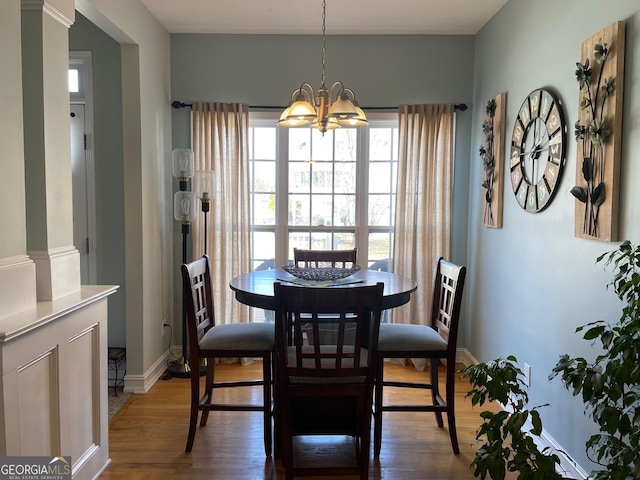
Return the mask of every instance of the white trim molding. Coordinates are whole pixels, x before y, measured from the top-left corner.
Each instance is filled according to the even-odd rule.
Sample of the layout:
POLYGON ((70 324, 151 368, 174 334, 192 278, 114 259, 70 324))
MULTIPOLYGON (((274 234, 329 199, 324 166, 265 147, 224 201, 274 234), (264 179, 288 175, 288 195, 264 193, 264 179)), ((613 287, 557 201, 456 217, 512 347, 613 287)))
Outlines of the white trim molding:
POLYGON ((126 374, 124 378, 125 385, 124 387, 124 391, 136 394, 146 394, 156 382, 159 379, 163 376, 167 369, 167 359, 170 353, 167 351, 142 375, 136 375, 126 374))
MULTIPOLYGON (((75 23, 75 13, 73 0, 70 3, 70 7, 69 12, 65 13, 59 6, 54 5, 51 0, 21 0, 21 10, 40 10, 47 14, 64 25, 68 28, 75 23)), ((59 0, 58 0, 57 4, 62 2, 59 0)))

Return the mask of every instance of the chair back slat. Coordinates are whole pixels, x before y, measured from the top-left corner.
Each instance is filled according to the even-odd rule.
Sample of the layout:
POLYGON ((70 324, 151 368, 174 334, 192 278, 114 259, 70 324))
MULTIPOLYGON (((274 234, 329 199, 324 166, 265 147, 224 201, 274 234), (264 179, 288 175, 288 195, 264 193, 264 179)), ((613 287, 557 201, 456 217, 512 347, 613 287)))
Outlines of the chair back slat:
POLYGON ((208 256, 204 256, 190 263, 182 265, 182 270, 184 291, 183 291, 185 306, 187 313, 188 334, 191 339, 196 339, 196 346, 209 328, 215 325, 215 321, 211 283, 210 266, 208 256))
POLYGON ((298 267, 313 268, 351 268, 355 266, 357 262, 357 248, 344 250, 307 250, 294 248, 294 266, 298 267))
POLYGON ((371 375, 375 365, 373 361, 377 351, 377 340, 379 329, 383 284, 353 288, 316 288, 284 285, 277 282, 274 286, 276 302, 276 339, 277 369, 292 377, 324 378, 337 377, 360 377, 371 375))
POLYGON ((445 341, 449 342, 453 340, 455 346, 455 340, 449 337, 457 332, 462 296, 462 288, 464 284, 464 278, 466 271, 465 267, 458 266, 441 258, 438 263, 434 287, 434 294, 432 310, 432 327, 438 331, 445 341))

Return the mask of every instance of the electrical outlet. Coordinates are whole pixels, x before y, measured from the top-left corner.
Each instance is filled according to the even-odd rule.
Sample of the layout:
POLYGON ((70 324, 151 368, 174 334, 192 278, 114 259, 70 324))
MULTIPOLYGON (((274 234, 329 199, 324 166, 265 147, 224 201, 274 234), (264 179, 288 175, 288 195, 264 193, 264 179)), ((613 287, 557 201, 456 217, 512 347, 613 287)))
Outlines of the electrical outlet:
POLYGON ((527 387, 531 387, 531 367, 528 363, 524 363, 523 369, 524 381, 527 387))
POLYGON ((165 334, 165 328, 169 326, 166 322, 166 320, 165 318, 162 324, 162 329, 161 336, 164 336, 165 334))

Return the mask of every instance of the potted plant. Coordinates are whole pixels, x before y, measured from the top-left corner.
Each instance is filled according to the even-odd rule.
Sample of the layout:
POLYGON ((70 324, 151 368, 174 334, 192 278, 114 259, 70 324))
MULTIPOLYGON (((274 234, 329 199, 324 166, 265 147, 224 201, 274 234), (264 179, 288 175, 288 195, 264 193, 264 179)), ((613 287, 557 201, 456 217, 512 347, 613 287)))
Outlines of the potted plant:
POLYGON ((600 320, 577 328, 575 332, 582 332, 585 340, 599 343, 604 351, 592 362, 580 357, 572 358, 565 354, 561 356, 549 378, 560 376, 565 387, 575 395, 581 395, 585 406, 585 412, 599 426, 599 432, 591 436, 586 443, 587 456, 603 469, 593 472, 589 478, 614 480, 640 479, 640 247, 632 245, 629 241, 624 241, 617 250, 602 255, 596 260, 614 268, 614 278, 610 284, 624 305, 620 319, 613 324, 600 320))
POLYGON ((484 442, 476 452, 471 466, 474 470, 474 476, 484 480, 487 476, 494 480, 504 480, 508 472, 518 472, 517 480, 538 479, 551 480, 564 478, 556 471, 556 466, 560 464, 560 458, 547 447, 540 451, 533 438, 542 434, 542 424, 538 410, 545 405, 527 409, 528 399, 523 373, 517 366, 517 359, 513 356, 509 356, 505 359, 499 358, 489 362, 469 366, 461 370, 462 377, 468 377, 473 389, 466 394, 471 398, 472 405, 482 405, 487 401, 498 401, 505 409, 497 412, 485 411, 479 413, 484 422, 477 430, 476 438, 484 442), (529 419, 532 427, 524 426, 529 419))

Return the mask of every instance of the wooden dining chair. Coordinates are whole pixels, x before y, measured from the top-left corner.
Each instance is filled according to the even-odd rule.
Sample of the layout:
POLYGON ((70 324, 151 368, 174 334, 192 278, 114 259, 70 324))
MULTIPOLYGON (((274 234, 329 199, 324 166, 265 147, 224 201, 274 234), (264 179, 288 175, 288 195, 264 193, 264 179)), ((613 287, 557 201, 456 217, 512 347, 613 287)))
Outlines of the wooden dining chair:
POLYGON ((384 284, 347 288, 330 288, 289 286, 275 282, 274 287, 276 306, 275 414, 278 439, 281 443, 286 479, 290 480, 295 476, 334 475, 359 475, 360 479, 368 479, 373 388, 375 377, 377 341, 384 284), (330 456, 326 460, 326 465, 318 465, 316 457, 313 466, 301 464, 300 459, 294 455, 294 436, 344 435, 354 437, 356 457, 351 464, 343 465, 336 464, 336 459, 330 456), (334 344, 322 344, 318 332, 328 323, 335 325, 337 333, 334 344), (305 338, 304 325, 310 325, 314 334, 310 340, 305 338), (350 328, 354 329, 354 335, 344 334, 350 328))
POLYGON ((353 268, 357 263, 357 248, 342 250, 310 250, 294 248, 294 266, 298 267, 315 268, 321 268, 325 267, 330 268, 353 268))
POLYGON ((216 325, 214 311, 209 257, 205 255, 195 261, 182 265, 183 291, 187 315, 189 346, 189 355, 192 365, 197 365, 206 360, 206 374, 204 392, 200 396, 200 375, 199 368, 192 368, 190 377, 191 387, 191 404, 189 429, 186 447, 187 452, 192 451, 196 430, 198 415, 202 412, 200 425, 205 427, 210 411, 259 411, 263 413, 265 454, 270 457, 272 449, 272 358, 275 342, 275 329, 273 324, 244 322, 216 325), (216 359, 231 357, 262 358, 263 367, 262 379, 246 381, 235 381, 217 382, 214 375, 216 359), (214 401, 214 393, 216 389, 261 386, 263 395, 262 404, 233 404, 214 401))
POLYGON ((454 404, 455 392, 456 350, 459 319, 466 270, 465 266, 458 266, 440 257, 437 264, 433 294, 431 316, 427 325, 386 323, 381 325, 378 346, 378 360, 374 412, 374 456, 378 457, 381 450, 383 412, 411 411, 418 412, 435 412, 438 427, 443 427, 442 412, 446 413, 451 444, 454 453, 459 453, 456 429, 454 404), (423 358, 430 359, 430 383, 420 383, 384 381, 384 360, 388 358, 423 358), (419 388, 431 390, 431 404, 405 405, 384 402, 383 387, 419 388), (440 360, 445 360, 445 399, 440 395, 438 377, 440 360))
MULTIPOLYGON (((352 268, 356 266, 357 262, 357 248, 342 250, 310 250, 294 248, 294 266, 308 268, 352 268)), ((335 334, 335 325, 328 324, 321 330, 321 336, 324 344, 326 338, 330 341, 335 334)))

